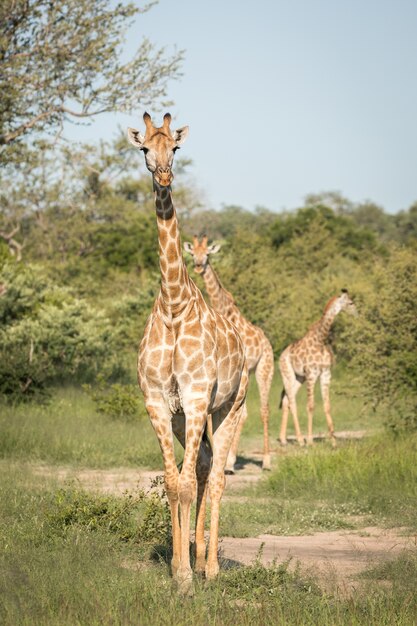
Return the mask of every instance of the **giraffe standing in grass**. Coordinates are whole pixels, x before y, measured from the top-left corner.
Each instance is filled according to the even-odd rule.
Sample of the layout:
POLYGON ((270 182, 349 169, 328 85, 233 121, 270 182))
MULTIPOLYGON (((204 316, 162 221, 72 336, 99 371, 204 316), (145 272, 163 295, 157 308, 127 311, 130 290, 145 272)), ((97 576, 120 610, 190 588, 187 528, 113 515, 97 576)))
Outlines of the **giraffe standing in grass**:
MULTIPOLYGON (((245 351, 249 372, 254 371, 259 390, 261 403, 261 417, 263 424, 264 449, 263 454, 263 470, 270 470, 269 436, 268 432, 269 418, 269 395, 274 369, 274 362, 272 346, 261 329, 250 322, 242 315, 235 303, 233 297, 222 285, 217 275, 211 266, 209 260, 209 256, 218 252, 220 248, 219 244, 208 245, 208 239, 205 235, 200 242, 198 237, 194 236, 193 243, 185 242, 184 249, 192 255, 194 264, 194 270, 203 277, 212 307, 235 325, 242 339, 245 351)), ((233 473, 240 435, 247 413, 245 405, 244 413, 229 453, 226 468, 227 473, 233 473)))
POLYGON ((282 353, 279 360, 279 366, 284 386, 281 399, 282 417, 280 436, 281 445, 287 445, 286 434, 289 409, 293 417, 297 441, 300 445, 304 445, 304 439, 301 433, 297 414, 296 395, 302 384, 306 381, 307 387, 307 403, 308 425, 307 444, 313 444, 313 436, 314 389, 316 381, 320 378, 321 391, 327 424, 332 445, 336 445, 333 422, 331 415, 329 392, 331 377, 331 367, 333 360, 333 354, 330 346, 326 343, 332 325, 338 313, 344 310, 352 314, 356 314, 356 308, 347 291, 342 289, 341 294, 330 299, 325 308, 322 317, 312 325, 304 337, 288 346, 282 353))
POLYGON ((159 245, 161 287, 145 329, 138 356, 138 380, 144 395, 146 408, 159 441, 164 463, 165 487, 171 511, 173 543, 172 571, 181 591, 186 593, 191 589, 192 577, 189 549, 190 535, 190 508, 197 494, 196 531, 195 535, 196 571, 205 572, 207 578, 214 578, 218 572, 218 532, 220 500, 225 486, 224 468, 229 450, 242 413, 247 389, 248 375, 243 346, 239 334, 233 325, 207 305, 200 291, 190 277, 182 257, 178 222, 171 195, 173 153, 184 141, 188 133, 188 126, 174 131, 170 129, 171 115, 165 114, 162 128, 154 127, 149 115, 145 113, 143 118, 146 126, 145 135, 134 129, 128 128, 128 137, 131 143, 144 152, 146 165, 153 177, 159 245), (207 489, 210 495, 211 513, 210 535, 207 563, 204 530, 205 512, 207 489), (173 434, 185 448, 181 472, 177 468, 174 449, 173 434))

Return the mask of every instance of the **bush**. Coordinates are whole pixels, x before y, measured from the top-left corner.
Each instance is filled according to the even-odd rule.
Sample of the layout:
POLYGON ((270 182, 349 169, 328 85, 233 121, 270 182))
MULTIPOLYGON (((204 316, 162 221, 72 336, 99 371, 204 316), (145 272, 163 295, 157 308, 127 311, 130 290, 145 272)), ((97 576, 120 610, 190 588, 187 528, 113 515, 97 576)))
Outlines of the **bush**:
POLYGON ((93 400, 98 412, 114 419, 132 421, 138 418, 141 414, 141 405, 138 386, 134 385, 116 383, 112 384, 106 383, 103 377, 99 377, 97 386, 93 388, 91 385, 84 385, 84 388, 93 400))
POLYGON ((49 529, 53 532, 66 533, 70 528, 81 527, 93 532, 102 531, 112 533, 118 540, 139 543, 168 544, 170 536, 170 512, 168 503, 164 492, 160 490, 160 480, 155 480, 149 492, 141 490, 134 494, 126 494, 121 497, 116 497, 108 495, 92 494, 82 490, 72 488, 60 489, 51 495, 50 499, 44 502, 44 513, 49 529))
POLYGON ((348 340, 353 348, 353 364, 361 373, 362 383, 368 402, 375 407, 379 406, 383 407, 389 426, 394 430, 417 430, 417 258, 411 249, 395 249, 388 261, 379 261, 376 265, 373 277, 373 288, 366 287, 365 296, 362 300, 358 322, 346 330, 348 340))
POLYGON ((0 329, 0 393, 9 400, 19 400, 47 394, 47 389, 54 383, 70 379, 87 380, 93 378, 99 370, 114 374, 121 369, 113 327, 105 315, 84 301, 76 298, 67 290, 52 284, 36 270, 15 265, 5 265, 0 272, 0 281, 6 285, 7 290, 1 298, 0 318, 3 323, 0 329))

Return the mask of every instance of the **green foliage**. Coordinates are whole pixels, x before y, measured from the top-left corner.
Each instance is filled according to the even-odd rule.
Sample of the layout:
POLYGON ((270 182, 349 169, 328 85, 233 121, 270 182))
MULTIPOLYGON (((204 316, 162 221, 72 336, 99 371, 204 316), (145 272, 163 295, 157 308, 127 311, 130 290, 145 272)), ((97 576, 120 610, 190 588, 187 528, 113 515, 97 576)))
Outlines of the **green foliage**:
POLYGON ((182 51, 167 58, 164 49, 155 49, 148 39, 144 39, 131 59, 122 60, 125 33, 135 17, 150 6, 141 9, 133 3, 122 2, 110 7, 105 0, 97 0, 93 3, 83 0, 57 0, 53 3, 43 0, 29 2, 2 0, 0 12, 0 45, 1 71, 0 90, 3 95, 0 108, 0 143, 4 145, 2 159, 21 158, 19 151, 12 144, 28 133, 59 132, 66 118, 85 119, 106 112, 137 110, 138 106, 157 102, 166 95, 167 80, 178 77, 182 51))
POLYGON ((64 533, 75 527, 85 528, 88 532, 105 531, 114 535, 118 540, 139 543, 168 544, 170 535, 170 511, 165 495, 158 492, 156 483, 148 494, 141 490, 134 494, 126 494, 122 497, 94 494, 78 489, 70 488, 60 489, 51 495, 51 500, 44 503, 44 515, 52 532, 56 531, 64 533))
POLYGON ((409 429, 417 429, 417 258, 413 251, 408 249, 394 249, 388 261, 380 261, 375 265, 372 289, 367 285, 362 293, 360 309, 361 313, 356 324, 351 326, 347 334, 353 348, 354 363, 359 372, 366 372, 364 379, 364 390, 369 401, 373 406, 382 405, 389 424, 394 430, 409 429))
POLYGON ((377 243, 375 235, 369 230, 357 227, 347 217, 336 215, 329 207, 322 205, 317 205, 300 209, 297 213, 288 215, 283 218, 278 218, 271 228, 272 244, 277 247, 287 244, 287 258, 293 263, 308 257, 313 266, 322 265, 326 267, 330 259, 337 253, 357 260, 359 255, 376 249, 377 243))
POLYGON ((7 289, 1 300, 0 314, 3 322, 0 332, 0 392, 9 399, 24 399, 45 391, 47 385, 70 378, 87 379, 106 367, 113 375, 119 368, 116 349, 112 344, 113 340, 112 329, 109 321, 102 312, 98 311, 86 302, 73 297, 69 291, 55 286, 29 268, 25 270, 19 266, 6 265, 0 273, 0 282, 4 283, 7 289))
POLYGON ((140 412, 141 404, 139 400, 139 390, 137 385, 129 385, 117 383, 110 384, 104 380, 104 377, 98 376, 97 383, 93 388, 91 385, 84 385, 84 388, 88 393, 94 402, 97 411, 113 419, 129 421, 136 419, 140 416, 140 412))
POLYGON ((229 597, 232 599, 238 599, 241 601, 264 601, 272 597, 276 597, 283 594, 292 593, 297 595, 308 594, 320 597, 322 594, 317 584, 311 579, 302 576, 300 569, 297 567, 294 572, 289 570, 290 561, 285 561, 279 565, 275 564, 268 568, 263 567, 259 561, 250 566, 231 569, 223 574, 222 579, 223 584, 227 587, 229 597))

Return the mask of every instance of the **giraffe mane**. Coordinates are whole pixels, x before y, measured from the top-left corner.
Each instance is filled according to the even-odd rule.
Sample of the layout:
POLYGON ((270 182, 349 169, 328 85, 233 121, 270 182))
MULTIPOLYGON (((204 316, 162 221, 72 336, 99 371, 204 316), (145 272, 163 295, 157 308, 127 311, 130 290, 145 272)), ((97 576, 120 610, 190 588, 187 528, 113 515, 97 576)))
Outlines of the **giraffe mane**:
POLYGON ((325 307, 323 312, 324 314, 328 312, 328 311, 334 303, 337 300, 338 296, 333 296, 327 303, 325 307))

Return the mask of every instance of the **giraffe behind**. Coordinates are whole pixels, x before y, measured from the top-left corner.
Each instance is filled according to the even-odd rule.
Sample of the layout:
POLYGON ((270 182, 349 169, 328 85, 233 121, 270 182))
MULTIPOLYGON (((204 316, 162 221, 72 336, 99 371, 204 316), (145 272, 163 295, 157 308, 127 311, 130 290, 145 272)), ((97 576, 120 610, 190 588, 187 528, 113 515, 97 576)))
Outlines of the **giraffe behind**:
MULTIPOLYGON (((224 288, 209 261, 209 256, 216 253, 221 249, 219 244, 208 245, 208 237, 204 235, 200 242, 198 237, 194 236, 193 243, 184 242, 184 249, 193 256, 194 271, 202 276, 213 308, 227 318, 237 329, 243 341, 249 372, 255 372, 261 403, 261 416, 263 427, 264 448, 263 453, 263 470, 270 470, 269 433, 269 396, 274 370, 274 360, 272 347, 262 329, 248 321, 242 314, 236 305, 233 296, 224 288)), ((246 406, 230 451, 226 467, 227 473, 233 473, 241 430, 247 415, 246 406)))
POLYGON ((298 418, 296 400, 296 395, 303 382, 307 383, 307 403, 308 425, 307 444, 313 444, 313 437, 314 387, 318 377, 320 380, 321 391, 329 433, 333 446, 336 443, 333 422, 330 409, 330 401, 329 392, 331 377, 331 368, 333 360, 333 353, 327 341, 330 330, 336 316, 343 310, 356 315, 356 308, 346 289, 344 289, 339 296, 335 296, 329 300, 320 319, 312 325, 304 337, 288 346, 282 353, 279 360, 279 366, 284 386, 281 402, 282 410, 282 418, 280 436, 281 445, 286 445, 286 433, 289 409, 293 417, 297 441, 300 445, 304 445, 304 439, 301 434, 298 418))

